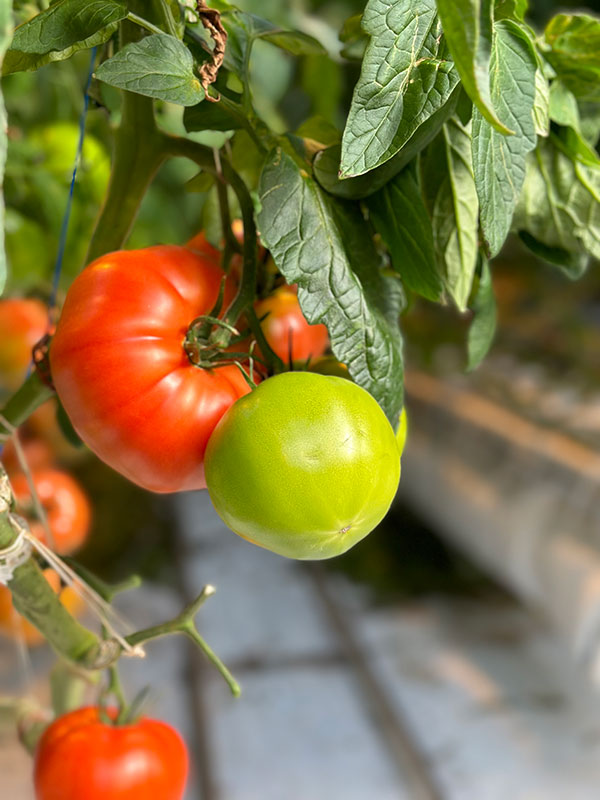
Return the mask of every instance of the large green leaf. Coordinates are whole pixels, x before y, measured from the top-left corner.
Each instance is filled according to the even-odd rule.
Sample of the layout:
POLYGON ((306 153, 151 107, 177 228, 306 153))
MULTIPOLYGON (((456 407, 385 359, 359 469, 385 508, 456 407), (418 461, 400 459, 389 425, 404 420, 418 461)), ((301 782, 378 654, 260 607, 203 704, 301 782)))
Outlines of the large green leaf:
POLYGON ((518 25, 510 20, 503 20, 495 24, 495 35, 490 66, 492 102, 501 118, 516 133, 511 136, 504 136, 496 131, 476 108, 473 115, 472 146, 475 181, 480 204, 480 217, 483 232, 491 257, 498 253, 509 231, 514 209, 519 197, 525 175, 526 155, 536 146, 536 134, 533 116, 536 62, 528 39, 523 36, 518 25))
POLYGON ((401 287, 396 278, 385 278, 379 268, 379 259, 368 228, 359 210, 355 205, 332 198, 324 193, 306 171, 280 148, 270 154, 260 180, 258 223, 262 240, 271 253, 277 266, 289 283, 298 283, 301 309, 309 322, 327 324, 335 356, 347 365, 353 379, 376 398, 395 427, 402 404, 403 370, 398 318, 402 297, 401 287))
POLYGON ((496 313, 496 305, 489 265, 485 258, 481 256, 481 268, 478 288, 471 307, 474 313, 474 317, 469 330, 467 344, 468 357, 467 370, 471 371, 476 368, 487 354, 492 343, 495 334, 497 318, 496 313))
POLYGON ((118 88, 185 106, 192 106, 204 99, 204 92, 199 81, 194 72, 194 60, 186 46, 175 37, 165 34, 155 34, 128 45, 100 66, 96 72, 97 79, 118 88))
POLYGON ((422 174, 431 214, 434 245, 438 264, 446 289, 461 311, 465 311, 470 293, 478 255, 478 201, 471 157, 471 124, 464 126, 455 118, 445 124, 441 135, 430 146, 423 161, 422 174))
POLYGON ((540 136, 548 136, 550 129, 550 85, 542 69, 538 64, 535 77, 535 96, 533 113, 536 135, 540 136))
POLYGON ((315 158, 313 166, 315 176, 322 187, 330 193, 343 198, 358 199, 366 197, 377 191, 409 164, 412 159, 428 145, 441 129, 444 123, 455 111, 460 90, 458 85, 445 104, 422 124, 396 155, 377 168, 365 174, 341 180, 339 176, 341 156, 341 145, 337 144, 320 151, 315 158))
POLYGON ((126 4, 117 0, 58 0, 47 9, 15 29, 11 47, 7 54, 3 67, 4 74, 26 70, 33 70, 52 61, 59 61, 68 58, 79 50, 89 48, 107 41, 116 30, 118 22, 126 17, 128 13, 126 4))
POLYGON ((545 55, 556 71, 560 80, 581 100, 600 101, 600 19, 584 14, 558 14, 548 24, 545 31, 545 39, 550 48, 545 55))
POLYGON ((498 115, 493 98, 490 94, 490 64, 493 38, 492 27, 493 5, 492 0, 437 0, 438 11, 450 52, 455 63, 465 90, 483 117, 500 132, 508 134, 511 130, 498 115))
MULTIPOLYGON (((12 0, 0 0, 0 64, 10 43, 12 35, 12 0)), ((0 294, 4 291, 7 276, 5 246, 5 219, 4 199, 0 190, 0 294)), ((6 160, 7 140, 7 120, 6 111, 2 94, 0 89, 0 187, 2 184, 6 160)))
POLYGON ((459 80, 458 75, 451 62, 447 59, 435 6, 435 0, 369 0, 363 16, 363 28, 371 37, 364 58, 360 77, 355 89, 342 143, 341 177, 349 177, 363 174, 388 161, 412 138, 418 128, 446 104, 459 80))
POLYGON ((443 292, 443 283, 437 267, 431 221, 424 203, 419 186, 411 169, 406 169, 368 199, 368 208, 375 227, 390 251, 392 267, 400 276, 404 284, 413 291, 430 300, 439 301, 443 292))
POLYGON ((570 157, 558 136, 552 133, 549 139, 540 141, 536 150, 528 156, 526 178, 513 223, 513 228, 522 234, 526 243, 531 246, 531 239, 535 240, 532 249, 546 259, 563 267, 574 277, 578 276, 585 261, 582 257, 588 255, 600 258, 600 165, 593 166, 579 162, 570 157), (536 241, 541 247, 535 248, 536 241))

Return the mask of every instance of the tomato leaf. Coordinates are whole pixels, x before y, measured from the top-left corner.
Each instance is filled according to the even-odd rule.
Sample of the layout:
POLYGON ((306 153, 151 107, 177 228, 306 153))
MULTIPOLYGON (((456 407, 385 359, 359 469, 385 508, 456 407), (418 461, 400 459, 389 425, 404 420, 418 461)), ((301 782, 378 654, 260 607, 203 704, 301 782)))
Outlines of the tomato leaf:
POLYGON ((361 61, 364 55, 369 39, 362 27, 362 13, 351 16, 347 19, 341 29, 339 35, 339 39, 344 45, 340 52, 343 57, 349 60, 361 61))
POLYGON ((526 244, 544 259, 560 266, 572 277, 578 277, 586 266, 589 255, 600 259, 600 163, 595 166, 577 161, 569 154, 560 138, 552 133, 549 139, 540 141, 535 151, 528 156, 526 177, 521 197, 515 213, 513 228, 520 233, 526 244))
POLYGON ((192 106, 204 99, 204 93, 199 80, 194 73, 194 60, 186 46, 175 37, 165 34, 156 34, 126 46, 115 55, 100 66, 96 72, 96 78, 115 87, 172 103, 185 106, 192 106))
POLYGON ((115 0, 58 0, 47 9, 16 28, 11 47, 7 54, 3 67, 3 74, 26 70, 34 70, 52 61, 65 60, 79 50, 89 48, 106 42, 116 30, 118 22, 128 15, 126 3, 115 0))
POLYGON ((183 120, 186 131, 191 132, 208 130, 217 131, 223 131, 236 130, 244 127, 243 120, 226 106, 222 103, 206 103, 202 102, 198 104, 185 109, 183 120))
POLYGON ((505 136, 497 132, 475 107, 473 115, 472 146, 475 181, 480 204, 480 220, 491 257, 498 253, 508 234, 513 214, 525 176, 526 155, 537 146, 533 115, 536 62, 529 42, 517 24, 508 20, 497 23, 490 67, 492 100, 500 116, 516 134, 505 136))
MULTIPOLYGON (((0 0, 0 64, 11 41, 13 28, 12 23, 12 0, 0 0)), ((0 296, 4 289, 7 275, 5 245, 5 210, 3 194, 0 189, 0 296)), ((2 183, 6 161, 7 143, 7 116, 1 89, 0 90, 0 187, 2 183)))
POLYGON ((550 89, 549 100, 549 115, 552 120, 562 126, 569 126, 578 131, 580 127, 580 119, 579 110, 576 98, 570 90, 559 80, 554 80, 550 89))
POLYGON ((529 6, 528 0, 495 0, 494 17, 497 20, 508 18, 523 22, 529 6))
POLYGON ((459 80, 458 74, 447 57, 436 12, 434 0, 407 0, 401 4, 394 0, 369 0, 363 16, 363 28, 371 37, 363 62, 360 78, 356 86, 342 142, 341 177, 360 176, 388 161, 410 140, 419 127, 446 104, 459 80))
POLYGON ((299 300, 306 319, 311 323, 321 322, 327 326, 336 358, 347 366, 353 379, 377 399, 392 424, 396 425, 402 405, 403 377, 401 342, 398 318, 403 297, 399 280, 384 277, 379 268, 379 260, 368 228, 357 206, 334 199, 325 194, 314 180, 287 154, 279 148, 270 154, 262 174, 259 189, 260 208, 258 222, 262 239, 288 283, 297 283, 299 300))
POLYGON ((498 115, 494 99, 490 92, 490 77, 493 43, 492 17, 493 11, 492 0, 437 0, 438 11, 449 49, 461 79, 463 87, 484 119, 498 131, 506 135, 512 130, 498 115))
POLYGON ((535 95, 533 111, 535 129, 537 136, 548 136, 550 129, 550 85, 540 66, 538 65, 535 76, 535 95))
POLYGON ((471 307, 474 313, 474 317, 469 330, 467 344, 468 361, 467 366, 467 371, 472 371, 479 365, 488 352, 493 340, 496 328, 496 305, 489 266, 486 258, 482 256, 481 261, 481 270, 478 289, 471 307))
POLYGON ((390 252, 393 269, 399 274, 404 284, 410 289, 428 299, 435 301, 440 300, 443 292, 443 283, 437 267, 431 222, 422 198, 419 186, 411 170, 406 169, 368 200, 368 208, 376 229, 380 233, 390 252))
POLYGON ((422 173, 432 218, 433 238, 438 265, 445 287, 461 312, 465 310, 470 293, 478 255, 478 201, 471 158, 471 123, 464 127, 457 118, 452 118, 444 127, 442 133, 430 146, 422 160, 422 173))
POLYGON ((596 102, 600 101, 600 19, 584 14, 559 14, 548 23, 544 34, 546 43, 551 47, 544 55, 556 71, 560 80, 578 99, 596 102))
POLYGON ((428 145, 440 131, 445 121, 454 113, 461 88, 457 86, 444 105, 419 126, 415 132, 396 155, 377 168, 365 174, 341 180, 339 176, 342 145, 337 144, 316 154, 313 166, 315 176, 321 186, 333 195, 344 198, 357 199, 366 197, 377 191, 407 166, 412 159, 428 145))

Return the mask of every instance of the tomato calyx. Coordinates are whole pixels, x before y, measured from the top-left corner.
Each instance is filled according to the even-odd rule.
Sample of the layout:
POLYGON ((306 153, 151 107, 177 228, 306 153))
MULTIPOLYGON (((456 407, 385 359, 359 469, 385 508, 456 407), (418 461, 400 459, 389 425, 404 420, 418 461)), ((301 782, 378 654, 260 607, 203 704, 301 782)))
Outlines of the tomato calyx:
POLYGON ((201 315, 192 321, 189 327, 183 343, 183 347, 190 361, 193 365, 207 370, 219 365, 219 362, 231 364, 233 355, 245 355, 223 351, 221 347, 211 341, 211 333, 214 326, 218 326, 237 338, 241 338, 241 335, 237 329, 219 318, 212 315, 201 315))

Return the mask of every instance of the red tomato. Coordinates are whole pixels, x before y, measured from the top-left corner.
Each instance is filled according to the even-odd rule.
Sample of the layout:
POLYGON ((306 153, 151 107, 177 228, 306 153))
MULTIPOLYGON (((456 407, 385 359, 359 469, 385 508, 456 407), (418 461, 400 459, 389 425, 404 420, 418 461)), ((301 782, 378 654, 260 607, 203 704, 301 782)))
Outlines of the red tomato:
MULTIPOLYGON (((76 480, 67 473, 56 469, 43 469, 32 472, 33 481, 42 506, 47 515, 50 530, 53 535, 53 548, 59 555, 66 555, 81 547, 87 537, 91 521, 91 507, 88 499, 76 480)), ((28 519, 31 531, 39 540, 49 545, 42 524, 34 518, 35 509, 26 476, 21 473, 11 477, 11 483, 20 513, 28 519)))
POLYGON ((310 325, 303 316, 294 286, 282 286, 265 299, 255 304, 255 310, 259 319, 267 315, 261 324, 266 339, 271 348, 286 364, 290 362, 304 362, 309 359, 314 360, 321 357, 327 349, 329 341, 327 329, 323 324, 310 325))
POLYGON ((8 389, 14 389, 21 383, 32 358, 32 348, 44 335, 48 331, 49 325, 47 308, 41 301, 33 299, 5 299, 0 302, 0 385, 8 389))
MULTIPOLYGON (((188 773, 188 756, 185 744, 177 731, 162 721, 143 718, 134 723, 121 726, 108 724, 101 721, 98 707, 85 707, 61 716, 48 727, 40 739, 35 756, 34 779, 37 800, 182 800, 188 773)), ((109 716, 116 716, 113 710, 109 716)))
MULTIPOLYGON (((51 372, 59 397, 78 435, 102 460, 140 486, 159 493, 205 488, 203 457, 210 436, 224 412, 250 388, 235 365, 204 369, 193 365, 183 346, 191 322, 210 311, 217 299, 223 274, 216 261, 179 246, 159 246, 136 251, 120 251, 101 257, 87 267, 71 285, 50 349, 51 372)), ((234 291, 230 282, 226 283, 225 304, 229 302, 234 291)))

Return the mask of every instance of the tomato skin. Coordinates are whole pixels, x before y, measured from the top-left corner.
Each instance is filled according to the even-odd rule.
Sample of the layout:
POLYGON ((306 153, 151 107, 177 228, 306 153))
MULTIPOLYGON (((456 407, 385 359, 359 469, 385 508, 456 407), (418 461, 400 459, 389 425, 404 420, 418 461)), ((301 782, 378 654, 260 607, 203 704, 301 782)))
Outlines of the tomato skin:
POLYGON ((400 460, 394 432, 380 407, 367 391, 346 379, 307 372, 287 372, 267 379, 250 395, 239 400, 224 416, 210 439, 206 454, 206 474, 209 493, 217 511, 226 524, 239 535, 276 553, 296 559, 324 559, 343 553, 370 532, 383 518, 395 496, 400 474, 400 460))
POLYGON ((46 729, 39 742, 35 756, 34 777, 36 800, 145 800, 181 800, 184 794, 188 771, 188 756, 186 747, 179 733, 164 722, 143 717, 132 725, 114 726, 101 721, 98 707, 84 707, 59 717, 46 729))
MULTIPOLYGON (((60 470, 47 468, 32 471, 32 479, 42 506, 46 513, 50 529, 53 535, 54 551, 60 555, 69 554, 81 547, 88 535, 91 522, 91 507, 88 498, 76 480, 69 474, 60 470)), ((11 477, 11 483, 20 513, 29 520, 31 532, 41 541, 49 545, 42 523, 31 519, 30 514, 34 509, 29 485, 25 475, 21 473, 11 477)))
POLYGON ((302 313, 295 288, 288 286, 281 286, 265 299, 255 304, 255 310, 259 319, 265 318, 261 323, 262 330, 269 345, 284 363, 303 362, 320 358, 328 348, 329 340, 327 328, 321 324, 312 325, 308 323, 302 313))
POLYGON ((42 302, 34 299, 25 299, 13 298, 0 301, 0 387, 11 390, 17 388, 23 380, 28 367, 32 359, 32 348, 44 335, 49 329, 48 310, 42 302))
MULTIPOLYGON (((86 267, 70 287, 50 350, 51 371, 59 397, 78 435, 102 460, 140 486, 159 493, 205 488, 203 457, 208 439, 220 418, 235 400, 250 390, 237 366, 222 366, 209 371, 192 365, 182 345, 189 326, 198 316, 209 313, 217 299, 223 275, 219 265, 205 255, 177 246, 159 246, 136 251, 120 251, 105 255, 86 267)), ((226 283, 225 304, 231 299, 235 289, 230 282, 226 283)))

